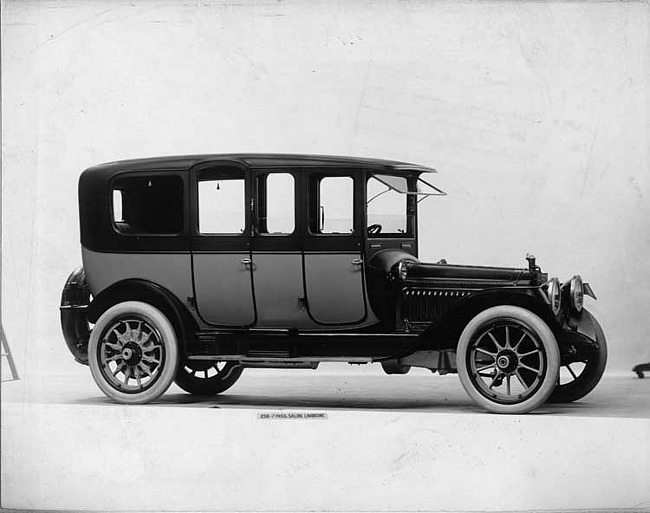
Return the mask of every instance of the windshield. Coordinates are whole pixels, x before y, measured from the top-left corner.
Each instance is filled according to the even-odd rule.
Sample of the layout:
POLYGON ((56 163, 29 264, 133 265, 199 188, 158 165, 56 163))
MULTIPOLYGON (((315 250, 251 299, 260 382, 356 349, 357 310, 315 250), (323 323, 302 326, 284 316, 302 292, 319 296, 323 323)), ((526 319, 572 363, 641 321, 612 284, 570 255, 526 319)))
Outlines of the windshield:
POLYGON ((382 175, 374 175, 371 179, 383 186, 378 188, 375 195, 368 194, 367 205, 383 194, 389 191, 393 191, 399 194, 419 196, 418 202, 429 196, 446 196, 445 192, 439 188, 420 178, 417 179, 417 190, 414 192, 408 190, 408 183, 405 177, 400 176, 382 175))
POLYGON ((367 215, 367 228, 369 237, 394 236, 413 236, 413 218, 415 211, 415 204, 430 196, 445 196, 445 192, 418 177, 415 191, 409 189, 408 177, 391 175, 378 174, 370 177, 367 183, 366 203, 367 215))
POLYGON ((408 230, 407 201, 408 182, 406 178, 386 175, 374 175, 367 181, 367 226, 370 235, 406 234, 408 230))

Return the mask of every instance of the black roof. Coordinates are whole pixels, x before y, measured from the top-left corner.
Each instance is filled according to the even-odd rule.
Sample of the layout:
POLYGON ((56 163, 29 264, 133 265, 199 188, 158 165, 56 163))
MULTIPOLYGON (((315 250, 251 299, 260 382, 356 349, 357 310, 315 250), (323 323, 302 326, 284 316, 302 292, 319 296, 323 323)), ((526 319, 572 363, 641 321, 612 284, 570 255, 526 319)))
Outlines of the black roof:
POLYGON ((84 247, 96 251, 144 252, 169 251, 189 251, 189 238, 174 235, 149 237, 124 237, 113 229, 111 219, 112 196, 107 185, 116 174, 135 172, 175 172, 182 174, 196 164, 215 162, 236 162, 255 168, 276 168, 280 169, 311 168, 340 168, 346 170, 369 170, 380 173, 402 173, 413 176, 423 172, 436 172, 432 168, 401 162, 377 159, 334 156, 275 154, 205 154, 200 155, 157 157, 121 161, 102 164, 86 169, 79 178, 79 197, 81 240, 84 247))
POLYGON ((253 167, 352 167, 381 168, 386 171, 411 173, 436 172, 433 168, 420 165, 396 161, 372 158, 337 156, 293 154, 237 153, 239 154, 210 154, 154 157, 117 161, 102 164, 89 168, 87 172, 113 172, 125 170, 141 171, 152 170, 183 170, 201 162, 221 159, 238 161, 253 167))

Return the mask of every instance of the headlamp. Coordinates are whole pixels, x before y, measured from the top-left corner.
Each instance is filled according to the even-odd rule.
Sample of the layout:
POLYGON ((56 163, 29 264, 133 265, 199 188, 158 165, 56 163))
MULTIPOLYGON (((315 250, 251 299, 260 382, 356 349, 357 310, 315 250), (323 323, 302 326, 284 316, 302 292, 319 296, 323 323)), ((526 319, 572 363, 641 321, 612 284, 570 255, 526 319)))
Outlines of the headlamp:
POLYGON ((561 291, 560 284, 558 278, 554 277, 548 282, 547 295, 550 303, 551 309, 554 315, 558 315, 560 311, 561 303, 561 291))
POLYGON ((581 276, 577 275, 571 279, 570 284, 570 303, 573 309, 577 312, 581 312, 583 308, 584 300, 584 289, 583 282, 581 276))

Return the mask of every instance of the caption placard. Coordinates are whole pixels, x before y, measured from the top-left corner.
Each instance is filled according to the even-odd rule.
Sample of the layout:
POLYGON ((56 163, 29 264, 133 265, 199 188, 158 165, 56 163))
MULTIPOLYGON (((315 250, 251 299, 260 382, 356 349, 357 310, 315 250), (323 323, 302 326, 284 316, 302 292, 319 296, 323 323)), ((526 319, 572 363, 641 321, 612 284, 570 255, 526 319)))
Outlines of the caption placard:
POLYGON ((262 413, 258 413, 256 417, 260 420, 323 420, 327 419, 327 414, 319 412, 266 412, 262 413))

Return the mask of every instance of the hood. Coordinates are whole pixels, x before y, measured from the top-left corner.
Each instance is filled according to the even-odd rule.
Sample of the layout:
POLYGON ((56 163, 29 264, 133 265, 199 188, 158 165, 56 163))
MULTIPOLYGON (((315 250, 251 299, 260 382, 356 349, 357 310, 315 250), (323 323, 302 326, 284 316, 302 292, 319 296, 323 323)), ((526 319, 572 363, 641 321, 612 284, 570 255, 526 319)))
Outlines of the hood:
POLYGON ((454 265, 439 263, 434 264, 430 263, 414 262, 408 265, 408 281, 425 279, 431 279, 440 282, 445 282, 449 281, 458 282, 479 282, 483 283, 488 282, 500 285, 514 284, 523 282, 531 283, 532 274, 529 269, 521 268, 454 265))

